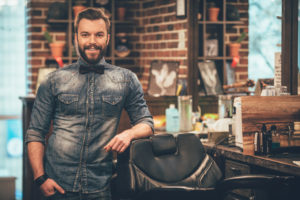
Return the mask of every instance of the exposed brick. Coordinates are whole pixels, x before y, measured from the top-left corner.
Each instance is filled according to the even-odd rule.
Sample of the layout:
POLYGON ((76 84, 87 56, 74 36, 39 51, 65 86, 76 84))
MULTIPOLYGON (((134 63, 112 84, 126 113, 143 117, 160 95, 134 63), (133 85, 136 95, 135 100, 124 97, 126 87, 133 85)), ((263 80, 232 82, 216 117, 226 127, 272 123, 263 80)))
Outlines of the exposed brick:
POLYGON ((139 33, 145 33, 145 27, 136 27, 136 32, 139 33))
POLYGON ((161 40, 163 38, 162 34, 157 34, 156 36, 156 40, 161 40))
POLYGON ((185 68, 179 68, 179 74, 187 74, 188 72, 189 71, 185 68))
MULTIPOLYGON (((240 13, 240 15, 241 18, 248 18, 249 17, 249 13, 247 12, 244 12, 240 13)), ((248 19, 246 19, 246 20, 247 20, 248 19)))
MULTIPOLYGON (((248 49, 248 43, 244 44, 245 43, 241 43, 241 48, 244 49, 248 49)), ((246 40, 246 39, 245 38, 245 40, 246 40)))
POLYGON ((29 49, 38 49, 42 48, 42 44, 40 43, 29 43, 28 46, 29 49))
POLYGON ((28 16, 37 17, 43 16, 42 15, 42 11, 40 10, 32 10, 28 12, 28 16))
POLYGON ((175 6, 170 6, 169 8, 168 6, 168 11, 169 13, 174 12, 175 12, 175 6))
POLYGON ((35 41, 33 40, 42 41, 46 41, 43 35, 37 35, 31 34, 33 35, 30 35, 27 37, 29 41, 35 41))
POLYGON ((41 32, 42 31, 42 27, 38 27, 30 26, 32 27, 28 27, 27 31, 30 32, 41 32))
POLYGON ((162 18, 160 15, 159 17, 155 17, 150 19, 150 24, 159 23, 161 23, 163 19, 162 18))
MULTIPOLYGON (((171 3, 170 0, 158 0, 157 3, 159 5, 167 5, 171 3)), ((175 1, 173 0, 172 0, 173 2, 175 1)))
POLYGON ((168 30, 171 31, 174 29, 174 25, 173 24, 169 24, 167 27, 168 30))
POLYGON ((177 48, 178 46, 178 42, 171 42, 167 44, 167 47, 170 48, 177 48))
POLYGON ((160 26, 154 26, 153 28, 153 32, 157 32, 160 31, 160 26))
POLYGON ((238 63, 243 64, 248 64, 248 59, 243 59, 245 58, 239 60, 241 61, 238 63))
POLYGON ((150 9, 152 10, 148 10, 145 12, 145 16, 149 17, 150 16, 155 16, 159 14, 159 10, 157 9, 150 9))
POLYGON ((29 68, 28 71, 30 73, 38 73, 39 68, 29 68))
POLYGON ((248 74, 239 74, 238 78, 240 79, 238 80, 247 80, 248 78, 248 74))
POLYGON ((248 68, 246 67, 236 67, 235 70, 235 72, 248 72, 248 68))
POLYGON ((248 5, 240 4, 236 5, 236 7, 237 7, 239 11, 244 11, 242 10, 248 11, 248 5))
POLYGON ((162 7, 164 8, 159 8, 160 15, 161 14, 169 13, 168 12, 168 8, 166 7, 162 7))
POLYGON ((147 32, 153 32, 153 27, 147 27, 147 32))
POLYGON ((248 56, 248 52, 240 51, 239 54, 241 57, 247 57, 248 56))
POLYGON ((56 35, 55 37, 55 41, 66 41, 66 36, 64 35, 56 35))
POLYGON ((167 43, 163 42, 161 43, 160 44, 160 49, 164 49, 167 48, 167 43))
POLYGON ((28 60, 28 64, 35 65, 42 65, 42 59, 31 59, 33 60, 28 60))
POLYGON ((46 57, 50 56, 50 51, 36 51, 38 52, 34 51, 31 53, 32 57, 46 57))
POLYGON ((41 18, 37 19, 31 18, 28 20, 28 24, 46 24, 46 20, 41 18))
POLYGON ((155 2, 153 1, 149 1, 151 2, 146 2, 142 4, 142 6, 144 9, 149 8, 151 8, 155 6, 155 2))
POLYGON ((174 15, 170 15, 172 16, 165 16, 163 19, 164 23, 165 22, 175 21, 176 20, 176 16, 174 15))
POLYGON ((146 44, 146 48, 148 49, 152 49, 153 47, 152 48, 152 43, 148 43, 150 44, 146 44))

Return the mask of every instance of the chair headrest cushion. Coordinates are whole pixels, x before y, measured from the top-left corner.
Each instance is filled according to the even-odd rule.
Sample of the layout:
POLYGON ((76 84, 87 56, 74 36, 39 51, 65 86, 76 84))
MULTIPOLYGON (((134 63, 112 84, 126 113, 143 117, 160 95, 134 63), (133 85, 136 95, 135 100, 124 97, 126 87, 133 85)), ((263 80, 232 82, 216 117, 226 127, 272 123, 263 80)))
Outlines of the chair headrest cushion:
POLYGON ((166 154, 172 154, 176 153, 177 150, 176 143, 175 139, 176 140, 174 136, 170 134, 163 134, 159 135, 156 135, 152 137, 151 138, 152 142, 153 152, 155 156, 160 156, 166 154))

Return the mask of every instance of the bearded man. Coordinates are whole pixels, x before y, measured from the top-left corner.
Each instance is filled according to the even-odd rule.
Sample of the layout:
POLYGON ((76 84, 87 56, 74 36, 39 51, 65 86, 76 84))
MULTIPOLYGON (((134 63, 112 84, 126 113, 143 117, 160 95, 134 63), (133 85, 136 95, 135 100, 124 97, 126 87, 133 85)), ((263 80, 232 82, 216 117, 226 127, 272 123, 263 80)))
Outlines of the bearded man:
POLYGON ((153 134, 153 120, 145 101, 141 85, 135 74, 128 70, 107 63, 104 57, 110 38, 110 20, 101 9, 89 8, 79 13, 74 23, 75 36, 74 41, 79 58, 77 62, 50 73, 38 89, 32 112, 30 125, 26 135, 26 141, 29 158, 33 172, 35 182, 39 187, 46 198, 58 200, 75 199, 81 200, 96 199, 111 200, 110 181, 112 174, 112 151, 123 152, 130 144, 133 139, 145 137, 153 134), (132 126, 131 128, 116 134, 123 108, 128 112, 132 126), (45 142, 45 137, 49 130, 52 121, 52 132, 47 142, 45 142))

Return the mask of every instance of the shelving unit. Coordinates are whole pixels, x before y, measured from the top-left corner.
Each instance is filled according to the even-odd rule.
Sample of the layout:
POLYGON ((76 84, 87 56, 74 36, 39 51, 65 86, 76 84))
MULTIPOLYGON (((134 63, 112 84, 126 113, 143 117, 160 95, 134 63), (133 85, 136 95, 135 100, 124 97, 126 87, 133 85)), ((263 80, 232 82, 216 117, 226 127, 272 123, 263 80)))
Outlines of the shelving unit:
POLYGON ((227 15, 226 10, 227 12, 227 0, 219 1, 203 0, 199 2, 199 11, 202 15, 201 19, 197 21, 197 26, 199 29, 199 44, 198 61, 204 61, 208 60, 215 61, 216 66, 222 83, 225 84, 227 83, 227 79, 225 75, 226 73, 226 62, 231 62, 232 58, 229 55, 227 48, 228 43, 225 42, 227 38, 225 38, 227 30, 231 26, 235 25, 244 24, 240 21, 228 21, 226 17, 227 15), (210 56, 206 55, 206 45, 207 41, 212 35, 217 34, 217 36, 210 39, 216 39, 218 42, 218 52, 216 56, 210 56), (220 8, 219 16, 218 17, 218 21, 209 21, 208 16, 208 2, 214 2, 218 8, 220 8))
POLYGON ((193 97, 193 109, 197 110, 197 103, 195 103, 199 101, 199 91, 201 88, 200 77, 198 65, 198 62, 204 62, 209 60, 214 61, 217 69, 220 80, 222 85, 227 84, 226 69, 226 63, 229 62, 231 63, 233 58, 229 56, 228 48, 229 40, 226 35, 231 28, 236 25, 241 25, 245 24, 241 21, 231 21, 226 19, 227 13, 227 6, 233 3, 227 0, 188 0, 188 28, 189 36, 188 45, 189 47, 188 52, 189 74, 188 73, 189 81, 188 83, 190 87, 189 92, 193 97), (207 40, 214 35, 215 32, 217 34, 214 39, 217 39, 218 49, 218 53, 214 56, 209 56, 205 53, 207 40), (216 7, 220 8, 218 17, 218 21, 209 21, 208 14, 208 2, 215 2, 216 7), (202 16, 199 19, 199 13, 202 16))
MULTIPOLYGON (((117 32, 116 26, 120 27, 124 26, 129 27, 133 25, 133 22, 128 20, 121 21, 117 19, 115 15, 116 11, 116 5, 118 2, 118 0, 110 0, 107 4, 103 6, 111 13, 111 34, 110 41, 105 58, 107 62, 111 63, 111 64, 120 66, 128 68, 136 68, 134 58, 129 56, 125 57, 119 57, 115 54, 116 38, 115 36, 117 32)), ((48 20, 49 26, 53 29, 59 29, 59 31, 66 31, 66 50, 63 58, 64 64, 70 64, 74 62, 78 59, 77 55, 74 55, 74 47, 73 43, 74 37, 74 19, 72 6, 74 5, 75 0, 66 1, 68 6, 68 19, 54 19, 48 20), (61 28, 55 28, 59 26, 61 28)), ((86 0, 83 6, 92 7, 102 7, 96 4, 96 0, 86 0)), ((46 62, 48 64, 56 62, 53 57, 49 57, 46 62)))

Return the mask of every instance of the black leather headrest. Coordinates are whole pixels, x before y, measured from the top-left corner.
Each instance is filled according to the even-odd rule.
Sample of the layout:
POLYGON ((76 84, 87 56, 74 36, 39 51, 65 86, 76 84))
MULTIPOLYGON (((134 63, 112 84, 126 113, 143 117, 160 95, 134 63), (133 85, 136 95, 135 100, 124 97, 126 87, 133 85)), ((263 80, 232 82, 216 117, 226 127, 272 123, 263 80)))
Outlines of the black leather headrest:
POLYGON ((172 154, 176 153, 177 150, 176 145, 175 137, 173 135, 167 134, 162 134, 160 135, 156 135, 151 137, 152 142, 153 152, 155 156, 160 156, 166 154, 172 154))
POLYGON ((194 172, 200 164, 204 158, 206 154, 203 146, 199 139, 195 134, 189 133, 184 134, 178 134, 176 137, 171 134, 165 136, 163 135, 155 135, 151 138, 147 139, 142 139, 133 141, 130 148, 130 155, 131 163, 148 176, 156 180, 165 182, 174 182, 182 180, 187 177, 194 172), (154 148, 157 151, 154 154, 154 148), (167 154, 166 152, 173 152, 167 154), (173 145, 175 142, 175 148, 173 145), (174 149, 176 152, 174 155, 174 149), (155 145, 156 147, 152 146, 155 145))

